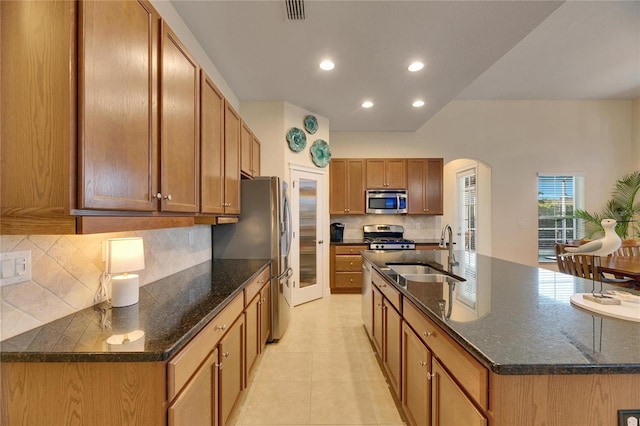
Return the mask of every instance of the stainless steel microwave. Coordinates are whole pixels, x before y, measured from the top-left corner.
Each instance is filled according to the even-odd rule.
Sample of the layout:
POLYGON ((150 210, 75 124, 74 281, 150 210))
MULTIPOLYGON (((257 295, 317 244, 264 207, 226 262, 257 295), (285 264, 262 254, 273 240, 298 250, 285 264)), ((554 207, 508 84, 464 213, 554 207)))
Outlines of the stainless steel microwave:
POLYGON ((405 214, 408 212, 407 205, 407 190, 395 189, 397 190, 366 190, 366 213, 379 214, 405 214))

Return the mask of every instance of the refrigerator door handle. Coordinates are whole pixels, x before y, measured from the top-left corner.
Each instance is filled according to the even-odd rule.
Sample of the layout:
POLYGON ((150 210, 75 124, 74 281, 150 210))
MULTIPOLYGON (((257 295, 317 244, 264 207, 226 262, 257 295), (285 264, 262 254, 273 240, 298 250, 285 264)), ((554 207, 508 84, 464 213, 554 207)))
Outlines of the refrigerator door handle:
POLYGON ((273 275, 275 276, 270 277, 270 279, 274 279, 281 280, 291 277, 293 275, 293 271, 291 267, 288 267, 285 271, 278 275, 273 275))
POLYGON ((284 246, 284 257, 288 256, 290 252, 292 236, 292 225, 291 210, 289 202, 288 194, 285 192, 283 195, 283 208, 285 217, 284 228, 285 237, 284 246))

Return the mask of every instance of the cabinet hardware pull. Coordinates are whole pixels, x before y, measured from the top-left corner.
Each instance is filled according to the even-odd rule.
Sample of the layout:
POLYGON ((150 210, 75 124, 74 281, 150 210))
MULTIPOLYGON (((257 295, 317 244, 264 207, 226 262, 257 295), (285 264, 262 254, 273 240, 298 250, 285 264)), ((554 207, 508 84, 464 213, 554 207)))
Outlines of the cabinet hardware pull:
POLYGON ((224 325, 215 326, 215 329, 218 330, 225 330, 227 328, 226 324, 222 324, 224 325))
POLYGON ((418 361, 419 366, 421 367, 425 367, 427 364, 427 362, 423 361, 418 361))
POLYGON ((435 377, 435 374, 433 373, 427 373, 427 379, 430 380, 435 377))
POLYGON ((319 244, 323 244, 324 241, 323 240, 319 240, 318 242, 319 244))
POLYGON ((225 352, 224 354, 223 352, 223 357, 227 358, 231 355, 230 354, 229 352, 225 352))
POLYGON ((162 195, 159 191, 155 196, 156 199, 160 200, 162 199, 162 195))
POLYGON ((424 333, 423 331, 423 335, 426 337, 428 337, 432 336, 432 332, 425 331, 424 333))
POLYGON ((215 363, 214 365, 220 370, 222 370, 223 366, 223 363, 215 363))
POLYGON ((261 303, 264 303, 266 300, 266 298, 262 298, 261 301, 261 303))
POLYGON ((163 198, 169 201, 173 200, 172 199, 172 198, 171 194, 168 195, 163 198))

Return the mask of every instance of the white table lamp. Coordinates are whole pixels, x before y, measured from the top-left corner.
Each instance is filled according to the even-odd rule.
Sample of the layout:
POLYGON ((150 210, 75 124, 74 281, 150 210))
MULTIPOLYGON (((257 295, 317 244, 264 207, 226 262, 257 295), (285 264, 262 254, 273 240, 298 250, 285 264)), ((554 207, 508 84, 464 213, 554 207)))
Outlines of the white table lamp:
POLYGON ((112 285, 112 294, 111 301, 112 307, 122 307, 132 305, 138 303, 139 297, 139 276, 130 272, 142 270, 145 266, 144 261, 144 253, 143 240, 140 236, 131 238, 116 238, 107 240, 106 272, 112 275, 111 279, 112 285))

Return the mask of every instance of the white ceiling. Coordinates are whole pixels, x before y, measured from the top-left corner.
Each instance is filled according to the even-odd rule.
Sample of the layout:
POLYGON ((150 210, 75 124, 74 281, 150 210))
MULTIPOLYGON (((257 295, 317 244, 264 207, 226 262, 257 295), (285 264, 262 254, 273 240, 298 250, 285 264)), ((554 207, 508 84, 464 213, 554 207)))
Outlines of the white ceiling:
POLYGON ((640 1, 576 1, 564 3, 559 1, 333 1, 305 0, 306 20, 287 21, 284 1, 234 1, 172 0, 173 4, 240 101, 283 100, 329 118, 332 131, 415 131, 453 99, 632 99, 640 96, 640 1), (320 71, 318 63, 329 57, 337 64, 333 72, 320 71), (414 60, 425 61, 426 67, 418 73, 410 73, 406 67, 414 60), (376 106, 367 110, 360 106, 364 100, 372 100, 376 106), (427 104, 417 109, 410 104, 420 97, 427 104))

